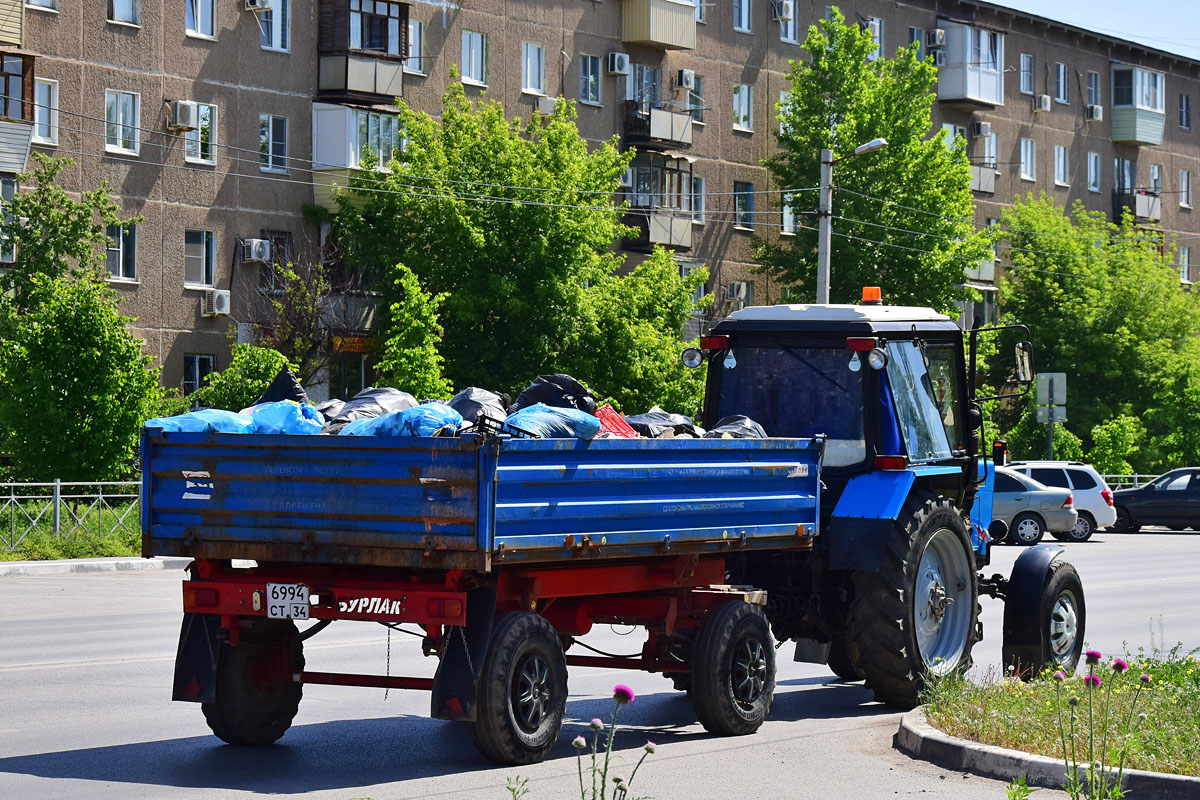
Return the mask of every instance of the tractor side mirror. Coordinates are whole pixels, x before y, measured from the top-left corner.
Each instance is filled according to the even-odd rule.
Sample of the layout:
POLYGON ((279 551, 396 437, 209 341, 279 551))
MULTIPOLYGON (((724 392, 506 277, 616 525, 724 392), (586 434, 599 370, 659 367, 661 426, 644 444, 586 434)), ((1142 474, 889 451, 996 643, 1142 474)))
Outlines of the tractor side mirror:
POLYGON ((983 419, 981 410, 976 406, 972 406, 968 411, 967 417, 968 429, 972 431, 978 431, 982 426, 983 419))
POLYGON ((1015 349, 1015 355, 1017 379, 1020 384, 1028 384, 1032 382, 1034 374, 1033 370, 1032 347, 1031 343, 1027 341, 1021 341, 1016 344, 1015 349))

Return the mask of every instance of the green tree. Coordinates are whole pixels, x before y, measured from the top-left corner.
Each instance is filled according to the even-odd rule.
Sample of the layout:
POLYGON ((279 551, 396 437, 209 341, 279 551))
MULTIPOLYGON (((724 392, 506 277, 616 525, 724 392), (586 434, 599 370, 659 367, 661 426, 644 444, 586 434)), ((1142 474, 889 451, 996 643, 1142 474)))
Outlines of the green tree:
POLYGON ((396 387, 412 394, 419 399, 447 399, 454 393, 451 384, 442 377, 444 361, 438 349, 443 337, 443 331, 439 323, 439 309, 449 296, 445 293, 433 294, 422 289, 420 281, 412 271, 402 264, 396 264, 395 269, 395 283, 399 298, 391 305, 388 326, 382 334, 384 341, 381 358, 377 366, 381 374, 381 384, 396 387))
POLYGON ((1093 427, 1091 434, 1093 445, 1087 456, 1089 462, 1102 474, 1117 475, 1133 474, 1133 467, 1129 460, 1137 453, 1139 445, 1145 434, 1145 428, 1137 418, 1127 415, 1121 415, 1093 427))
POLYGON ((817 249, 816 216, 810 216, 817 208, 821 150, 828 147, 841 162, 836 165, 830 295, 832 302, 857 302, 862 285, 880 285, 887 303, 929 306, 956 316, 955 300, 965 299, 964 270, 989 255, 987 234, 974 230, 970 167, 962 138, 947 147, 942 136, 929 137, 937 71, 931 61, 919 59, 916 45, 898 51, 893 58, 867 59, 876 48, 868 32, 846 22, 835 7, 832 19, 810 27, 803 48, 808 57, 790 62, 789 77, 792 87, 780 104, 780 153, 764 161, 781 190, 796 189, 791 202, 797 220, 812 222, 785 239, 755 237, 752 250, 762 272, 815 297, 817 249), (886 149, 850 159, 855 147, 878 137, 888 140, 886 149))
POLYGON ((141 424, 160 396, 156 371, 142 349, 142 342, 129 335, 126 318, 118 312, 116 294, 98 278, 34 275, 24 285, 27 297, 37 297, 38 303, 20 310, 9 307, 5 338, 0 341, 0 419, 6 429, 6 444, 16 460, 16 472, 27 479, 101 480, 123 478, 131 472, 141 424))
POLYGON ((270 329, 270 346, 295 366, 295 373, 302 384, 307 384, 330 363, 329 329, 345 322, 345 295, 334 295, 328 269, 321 261, 306 260, 273 265, 273 279, 269 284, 260 286, 258 302, 252 310, 253 321, 261 327, 270 329))
POLYGON ((230 365, 224 370, 210 376, 208 384, 192 394, 191 398, 202 406, 237 411, 250 406, 266 389, 284 366, 295 372, 295 366, 284 356, 274 349, 246 344, 234 344, 230 365))
MULTIPOLYGON (((445 331, 440 350, 445 359, 445 377, 453 386, 479 386, 512 392, 523 388, 534 375, 546 372, 570 344, 583 311, 585 287, 617 271, 621 260, 609 249, 626 231, 612 197, 633 153, 619 153, 617 137, 590 150, 576 127, 574 103, 561 99, 553 115, 508 121, 499 101, 470 101, 457 81, 446 91, 439 119, 397 101, 407 146, 390 171, 364 170, 338 199, 337 239, 348 265, 362 272, 383 297, 382 308, 391 309, 404 293, 391 274, 391 265, 405 263, 433 296, 447 295, 438 313, 445 331)), ((624 354, 609 351, 605 356, 620 359, 624 354)))
POLYGON ((1164 472, 1173 468, 1200 464, 1200 341, 1192 338, 1184 343, 1182 354, 1173 367, 1161 380, 1161 385, 1154 395, 1154 405, 1147 411, 1145 418, 1152 432, 1145 456, 1133 462, 1140 472, 1164 472))
MULTIPOLYGON (((1030 401, 1026 403, 1019 419, 1016 424, 1007 434, 1008 451, 1014 460, 1031 460, 1047 458, 1049 447, 1049 431, 1047 423, 1038 423, 1036 419, 1034 402, 1030 401)), ((1054 460, 1083 460, 1083 451, 1082 441, 1062 423, 1055 423, 1054 440, 1054 460)))
POLYGON ((12 302, 18 311, 29 309, 36 300, 31 296, 36 286, 50 287, 54 278, 73 273, 88 275, 97 275, 105 268, 105 250, 110 241, 106 234, 106 225, 136 224, 141 218, 121 220, 118 207, 104 182, 95 190, 84 192, 76 199, 56 181, 63 170, 74 166, 74 160, 33 153, 35 168, 17 178, 22 185, 32 184, 31 190, 18 192, 5 206, 0 227, 7 247, 15 247, 15 260, 10 269, 0 271, 0 293, 12 292, 12 302), (48 277, 52 282, 37 282, 38 275, 48 277))

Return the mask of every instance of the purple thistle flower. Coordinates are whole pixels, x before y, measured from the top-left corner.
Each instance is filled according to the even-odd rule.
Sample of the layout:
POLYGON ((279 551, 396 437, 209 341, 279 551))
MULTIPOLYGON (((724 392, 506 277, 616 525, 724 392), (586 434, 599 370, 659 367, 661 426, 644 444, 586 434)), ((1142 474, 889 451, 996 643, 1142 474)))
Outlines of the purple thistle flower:
POLYGON ((1151 681, 1151 675, 1144 673, 1140 677, 1140 683, 1145 686, 1150 685, 1151 681))
POLYGON ((572 741, 572 746, 579 750, 584 750, 587 745, 585 738, 581 735, 576 737, 572 741))
POLYGON ((604 724, 602 720, 598 718, 593 718, 590 722, 589 726, 591 730, 596 731, 602 730, 604 728, 604 724))
POLYGON ((1063 683, 1067 678, 1066 672, 1059 670, 1061 671, 1056 671, 1053 675, 1054 680, 1059 683, 1063 683))
POLYGON ((1081 701, 1076 697, 1072 697, 1068 699, 1068 704, 1073 707, 1077 707, 1081 701))
POLYGON ((647 741, 643 748, 647 754, 651 754, 655 753, 656 749, 656 744, 650 741, 647 741))
POLYGON ((1102 654, 1096 650, 1088 650, 1085 654, 1087 664, 1092 665, 1098 664, 1102 658, 1102 654))
POLYGON ((635 695, 632 689, 627 686, 618 684, 613 688, 613 699, 620 705, 624 705, 633 702, 635 695))
POLYGON ((1126 672, 1129 668, 1128 663, 1122 659, 1117 658, 1112 661, 1112 668, 1115 673, 1122 674, 1126 672))
POLYGON ((1084 680, 1085 685, 1089 688, 1099 689, 1103 683, 1098 675, 1087 675, 1084 680))

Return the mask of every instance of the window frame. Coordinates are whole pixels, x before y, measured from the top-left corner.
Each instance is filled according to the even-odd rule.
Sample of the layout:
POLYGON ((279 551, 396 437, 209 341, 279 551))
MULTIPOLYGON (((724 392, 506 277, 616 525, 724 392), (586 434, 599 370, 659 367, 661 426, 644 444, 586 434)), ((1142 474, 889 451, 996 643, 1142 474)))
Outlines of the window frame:
POLYGON ((291 37, 290 33, 291 5, 289 0, 276 0, 276 5, 273 9, 259 13, 260 37, 260 49, 272 52, 290 53, 291 37), (275 43, 269 44, 263 42, 269 35, 274 43, 280 40, 284 42, 282 46, 275 43))
POLYGON ((798 229, 794 205, 795 192, 781 192, 780 203, 781 201, 781 219, 780 236, 796 236, 798 229))
POLYGON ((1087 74, 1087 105, 1102 106, 1102 89, 1100 85, 1100 73, 1095 71, 1089 70, 1087 74))
POLYGON ((599 107, 603 105, 602 93, 603 77, 603 60, 601 56, 594 55, 587 53, 579 53, 579 103, 599 107), (585 80, 588 84, 585 91, 585 80), (593 95, 592 89, 594 89, 594 100, 593 95))
POLYGON ((1068 66, 1062 62, 1055 62, 1055 74, 1054 99, 1055 103, 1065 105, 1069 104, 1069 75, 1068 66))
POLYGON ((408 22, 408 33, 407 50, 403 67, 405 73, 422 76, 426 76, 424 64, 425 25, 424 21, 415 19, 410 16, 408 22))
POLYGON ((1181 169, 1179 172, 1179 204, 1181 207, 1191 209, 1192 205, 1191 201, 1192 197, 1191 188, 1191 171, 1186 169, 1181 169))
MULTIPOLYGON (((140 156, 141 129, 140 124, 140 93, 105 88, 105 153, 130 156, 140 156), (124 147, 123 144, 114 144, 110 142, 109 133, 109 125, 114 125, 123 131, 128 128, 132 133, 133 149, 124 147), (120 120, 120 101, 123 96, 128 96, 132 98, 132 123, 120 120), (109 112, 110 96, 116 98, 117 104, 118 117, 116 121, 110 119, 109 112)), ((118 137, 119 142, 125 141, 118 137)))
POLYGON ((735 180, 733 197, 734 201, 734 221, 733 226, 735 230, 752 231, 754 227, 754 186, 752 182, 735 180), (744 200, 744 208, 739 208, 739 204, 744 200))
POLYGON ((545 85, 545 45, 535 42, 521 41, 521 93, 536 96, 546 96, 545 85), (536 86, 530 74, 530 66, 537 68, 536 86), (535 55, 537 59, 531 59, 531 55, 535 55), (536 60, 535 64, 530 62, 536 60))
POLYGON ((351 110, 351 136, 352 168, 362 169, 363 150, 369 148, 377 160, 376 169, 380 171, 387 171, 393 158, 398 159, 404 148, 404 138, 402 134, 398 114, 356 108, 351 110), (385 119, 389 121, 385 125, 394 128, 395 144, 389 156, 385 158, 383 150, 385 119), (361 140, 364 121, 367 129, 367 141, 361 140), (371 132, 373 120, 377 136, 373 139, 371 132))
POLYGON ((867 55, 867 61, 875 61, 884 57, 884 46, 885 24, 882 18, 867 16, 864 26, 869 31, 869 24, 873 21, 877 23, 878 37, 872 37, 872 41, 876 44, 876 48, 867 55))
POLYGON ((1111 74, 1113 83, 1112 100, 1112 108, 1133 108, 1165 114, 1165 73, 1159 71, 1131 65, 1119 64, 1112 67, 1111 74), (1119 102, 1116 89, 1116 77, 1117 73, 1130 73, 1130 102, 1119 102), (1152 94, 1157 99, 1157 103, 1142 102, 1146 89, 1151 89, 1152 94))
POLYGON ((1070 187, 1069 160, 1069 146, 1054 144, 1055 163, 1054 182, 1055 186, 1064 187, 1070 187))
POLYGON ((218 120, 218 110, 215 104, 197 102, 197 119, 201 121, 201 127, 194 130, 186 131, 184 135, 185 143, 184 148, 185 162, 195 164, 212 165, 216 164, 218 120), (210 152, 208 159, 203 156, 204 143, 201 138, 201 133, 203 129, 203 121, 204 109, 208 110, 209 118, 208 122, 209 132, 207 144, 210 152), (193 145, 195 149, 196 155, 192 155, 193 145))
POLYGON ((42 11, 58 13, 58 0, 24 0, 23 4, 25 8, 42 11))
POLYGON ((1191 285, 1193 282, 1190 277, 1190 246, 1180 246, 1179 251, 1179 273, 1181 283, 1191 285))
POLYGON ((800 41, 798 37, 799 26, 797 18, 798 14, 794 12, 790 20, 778 20, 780 27, 780 42, 799 45, 800 41))
POLYGON ((465 84, 478 87, 487 87, 487 34, 483 32, 464 29, 461 36, 462 50, 461 60, 462 76, 461 80, 465 84), (471 49, 471 66, 473 71, 475 64, 474 44, 477 40, 479 44, 478 65, 480 69, 480 77, 476 78, 473 72, 468 74, 467 54, 469 45, 471 49))
POLYGON ((1184 93, 1179 93, 1180 100, 1179 117, 1179 127, 1184 130, 1192 130, 1191 95, 1184 93))
POLYGON ((693 0, 693 4, 695 7, 695 19, 697 23, 703 24, 707 24, 707 8, 706 3, 710 0, 693 0))
POLYGON ((195 38, 216 41, 217 23, 217 7, 216 0, 185 0, 185 35, 191 38, 195 38), (207 21, 211 27, 211 32, 207 33, 200 29, 200 23, 202 22, 201 13, 207 7, 207 21), (188 15, 192 17, 194 27, 188 27, 188 15))
POLYGON ((733 130, 742 132, 753 133, 753 84, 735 83, 733 91, 733 107, 734 117, 733 130), (739 103, 739 95, 743 95, 744 99, 742 103, 739 103), (740 123, 745 118, 745 124, 740 123), (744 109, 745 114, 741 113, 744 109))
POLYGON ((693 174, 691 180, 691 221, 693 225, 704 225, 706 222, 706 181, 704 177, 693 174))
POLYGON ((1036 141, 1029 137, 1020 137, 1018 175, 1021 180, 1032 181, 1036 181, 1037 164, 1036 141), (1028 161, 1027 163, 1026 152, 1028 147, 1028 161))
POLYGON ((999 148, 998 133, 994 131, 984 138, 984 167, 990 166, 996 174, 1000 174, 999 155, 999 148))
POLYGON ((106 226, 106 235, 113 245, 106 244, 105 254, 106 258, 105 268, 107 275, 106 280, 114 282, 137 283, 137 224, 122 224, 106 226), (110 260, 115 252, 117 272, 114 272, 110 260))
POLYGON ((34 83, 33 103, 34 123, 32 142, 44 146, 57 147, 59 143, 59 82, 53 79, 43 78, 35 78, 34 83), (38 91, 41 86, 47 87, 50 92, 49 102, 41 104, 38 97, 38 91), (39 135, 39 130, 45 124, 49 130, 49 136, 43 137, 39 135), (48 114, 48 119, 43 121, 41 117, 48 114))
POLYGON ((108 8, 107 21, 111 24, 130 26, 141 28, 141 0, 128 0, 131 19, 121 19, 117 18, 117 8, 119 0, 108 0, 108 8))
POLYGON ((184 228, 184 288, 209 289, 214 288, 216 275, 216 255, 217 245, 216 234, 212 231, 201 229, 184 228), (192 234, 201 234, 200 246, 203 248, 201 269, 202 273, 201 277, 208 279, 199 281, 189 280, 189 259, 195 258, 188 253, 189 242, 188 237, 192 234))
MULTIPOLYGON (((12 220, 11 213, 6 207, 15 197, 19 189, 19 184, 15 175, 0 175, 0 217, 6 224, 12 220)), ((10 235, 0 225, 0 264, 15 264, 17 253, 17 248, 10 235)))
POLYGON ((733 22, 733 31, 741 33, 752 34, 752 0, 733 0, 732 6, 733 22), (738 25, 744 22, 744 27, 738 25))
POLYGON ((1019 64, 1019 90, 1021 94, 1032 95, 1036 94, 1036 60, 1034 55, 1029 53, 1020 53, 1019 64))
POLYGON ((400 21, 407 19, 405 4, 392 0, 380 0, 389 6, 389 13, 385 16, 375 13, 375 0, 348 0, 349 13, 348 48, 352 50, 400 58, 405 54, 406 50, 407 25, 400 27, 400 21), (383 48, 364 46, 365 27, 370 23, 363 17, 381 17, 387 21, 386 43, 383 48), (362 2, 372 2, 371 11, 363 11, 362 2), (395 36, 394 48, 392 39, 393 27, 395 36))
POLYGON ((216 371, 217 360, 215 354, 185 353, 184 357, 183 380, 181 388, 184 396, 189 396, 204 386, 205 379, 216 371), (208 370, 202 374, 200 368, 202 361, 207 363, 208 370), (193 387, 189 392, 188 387, 190 382, 193 387), (189 376, 189 372, 194 373, 189 376))
POLYGON ((259 129, 259 140, 260 172, 278 174, 288 174, 288 117, 260 112, 259 129), (275 131, 278 121, 282 121, 283 133, 283 154, 276 154, 275 149, 276 140, 275 131), (282 160, 283 167, 275 166, 275 160, 282 160), (263 126, 264 122, 268 123, 265 137, 263 126))
POLYGON ((688 105, 688 113, 692 118, 693 124, 702 126, 706 125, 705 115, 706 107, 704 104, 704 76, 698 74, 694 76, 694 88, 687 91, 688 105))
POLYGON ((1094 151, 1089 151, 1087 155, 1088 170, 1087 177, 1088 184, 1087 187, 1089 191, 1097 193, 1101 192, 1101 157, 1099 153, 1094 151))

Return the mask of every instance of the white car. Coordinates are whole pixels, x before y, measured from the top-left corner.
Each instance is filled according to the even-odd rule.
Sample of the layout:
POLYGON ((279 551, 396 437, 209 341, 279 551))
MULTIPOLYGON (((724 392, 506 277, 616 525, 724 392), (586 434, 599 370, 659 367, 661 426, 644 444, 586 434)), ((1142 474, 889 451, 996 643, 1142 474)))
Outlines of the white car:
POLYGON ((1080 462, 1048 461, 1020 461, 1009 463, 1008 467, 1048 486, 1070 489, 1073 494, 1074 506, 1078 513, 1078 521, 1070 532, 1051 532, 1058 540, 1078 542, 1086 541, 1098 529, 1109 527, 1115 523, 1117 515, 1113 502, 1113 494, 1101 475, 1090 465, 1080 462))

